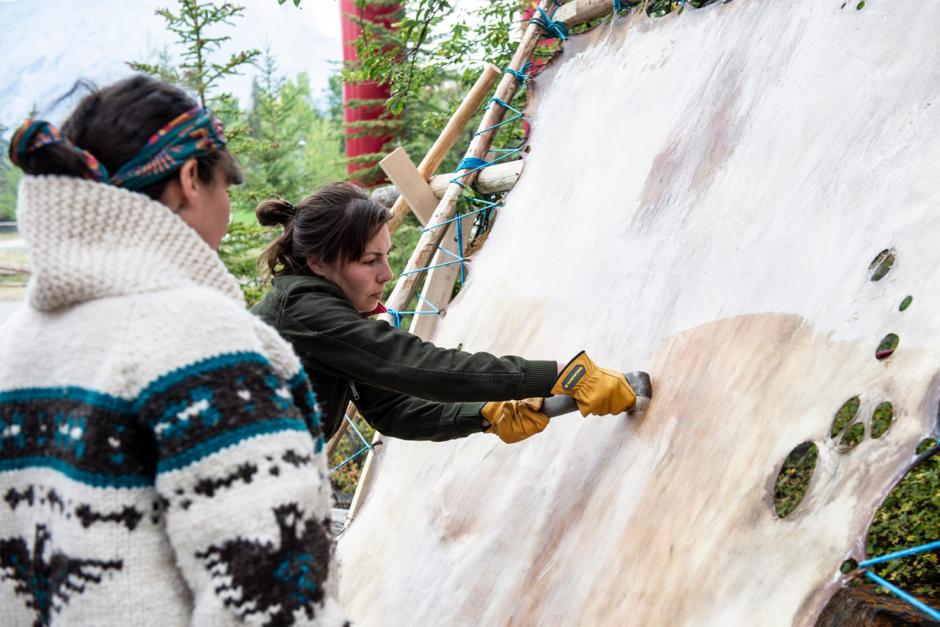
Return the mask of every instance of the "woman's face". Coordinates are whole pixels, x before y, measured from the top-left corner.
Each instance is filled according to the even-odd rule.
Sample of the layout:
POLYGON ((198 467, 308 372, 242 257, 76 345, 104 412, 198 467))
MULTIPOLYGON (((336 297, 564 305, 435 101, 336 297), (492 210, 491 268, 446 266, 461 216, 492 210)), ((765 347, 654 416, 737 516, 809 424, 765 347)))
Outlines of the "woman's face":
POLYGON ((231 218, 231 210, 228 192, 229 184, 225 177, 217 173, 209 184, 198 178, 196 159, 189 159, 180 170, 179 177, 175 179, 165 188, 160 200, 178 214, 183 221, 196 231, 199 235, 213 250, 217 250, 229 226, 231 218))
POLYGON ((335 262, 326 266, 310 259, 307 264, 314 272, 332 281, 341 287, 358 311, 365 313, 373 311, 379 303, 386 283, 394 277, 388 261, 388 254, 391 248, 391 239, 388 225, 383 225, 372 239, 367 242, 362 256, 357 260, 346 262, 335 262))

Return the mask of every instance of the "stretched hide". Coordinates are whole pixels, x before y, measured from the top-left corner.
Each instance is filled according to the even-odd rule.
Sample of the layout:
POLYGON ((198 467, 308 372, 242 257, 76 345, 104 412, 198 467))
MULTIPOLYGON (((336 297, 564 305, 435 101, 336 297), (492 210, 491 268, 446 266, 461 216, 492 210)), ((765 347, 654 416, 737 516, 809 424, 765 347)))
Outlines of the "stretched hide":
POLYGON ((844 578, 838 569, 845 558, 863 559, 865 532, 880 502, 911 465, 918 441, 936 431, 940 378, 940 2, 870 0, 862 11, 835 1, 764 2, 741 0, 653 20, 641 15, 618 18, 568 42, 562 58, 537 80, 530 157, 471 272, 471 278, 433 338, 440 345, 565 361, 583 347, 600 364, 625 370, 645 369, 653 376, 656 397, 644 417, 556 417, 544 433, 512 447, 487 434, 443 444, 387 441, 363 509, 339 542, 344 600, 355 621, 368 625, 811 625, 844 578), (773 487, 786 456, 804 441, 818 445, 818 460, 806 497, 786 519, 774 515, 773 487), (857 395, 866 436, 856 448, 843 452, 829 433, 838 408, 857 395), (871 438, 871 414, 884 400, 893 403, 894 421, 883 437, 871 438), (891 332, 900 338, 894 355, 876 360, 879 343, 891 332), (894 261, 870 266, 884 249, 894 261), (903 312, 898 305, 910 294, 914 302, 903 312))

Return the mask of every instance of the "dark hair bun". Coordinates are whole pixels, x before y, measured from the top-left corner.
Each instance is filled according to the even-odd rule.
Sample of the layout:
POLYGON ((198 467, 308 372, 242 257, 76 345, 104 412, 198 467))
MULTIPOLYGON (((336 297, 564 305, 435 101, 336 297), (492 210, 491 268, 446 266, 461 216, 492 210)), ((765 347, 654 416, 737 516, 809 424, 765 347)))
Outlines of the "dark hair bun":
POLYGON ((81 178, 91 178, 88 165, 69 144, 57 143, 40 147, 18 157, 13 157, 14 147, 11 143, 10 150, 10 159, 16 163, 25 174, 32 175, 60 175, 81 178))
POLYGON ((256 215, 259 223, 263 226, 273 226, 278 224, 286 226, 293 218, 296 210, 292 204, 283 199, 278 198, 276 199, 270 199, 259 204, 256 210, 256 215))

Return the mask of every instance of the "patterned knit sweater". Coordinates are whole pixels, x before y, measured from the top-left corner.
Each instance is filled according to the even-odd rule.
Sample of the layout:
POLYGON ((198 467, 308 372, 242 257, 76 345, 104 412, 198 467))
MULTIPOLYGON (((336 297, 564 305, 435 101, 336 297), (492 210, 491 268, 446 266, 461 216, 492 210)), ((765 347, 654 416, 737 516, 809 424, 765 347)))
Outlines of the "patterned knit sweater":
POLYGON ((18 213, 21 230, 29 245, 33 271, 28 288, 28 304, 0 327, 0 625, 336 625, 344 620, 336 601, 328 522, 329 492, 315 400, 297 358, 276 333, 245 311, 238 284, 199 236, 163 205, 131 192, 72 177, 26 177, 20 187, 18 213))

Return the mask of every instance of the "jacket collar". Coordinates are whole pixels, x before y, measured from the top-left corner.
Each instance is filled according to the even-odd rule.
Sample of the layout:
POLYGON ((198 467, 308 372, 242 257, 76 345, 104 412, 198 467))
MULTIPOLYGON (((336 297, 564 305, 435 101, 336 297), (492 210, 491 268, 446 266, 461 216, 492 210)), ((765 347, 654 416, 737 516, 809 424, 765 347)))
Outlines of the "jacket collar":
MULTIPOLYGON (((275 277, 272 282, 275 289, 283 290, 285 293, 289 293, 299 286, 311 286, 321 289, 347 301, 352 305, 352 303, 342 288, 335 283, 326 278, 311 272, 300 274, 285 274, 275 277)), ((369 312, 358 312, 364 317, 368 317, 385 313, 389 310, 385 307, 380 301, 376 308, 369 312)))
POLYGON ((51 310, 95 299, 195 286, 215 289, 244 305, 243 295, 236 280, 227 270, 217 255, 197 233, 164 205, 140 194, 93 181, 61 176, 27 176, 21 183, 18 194, 17 218, 20 230, 29 247, 31 271, 27 292, 28 303, 36 309, 51 310))

